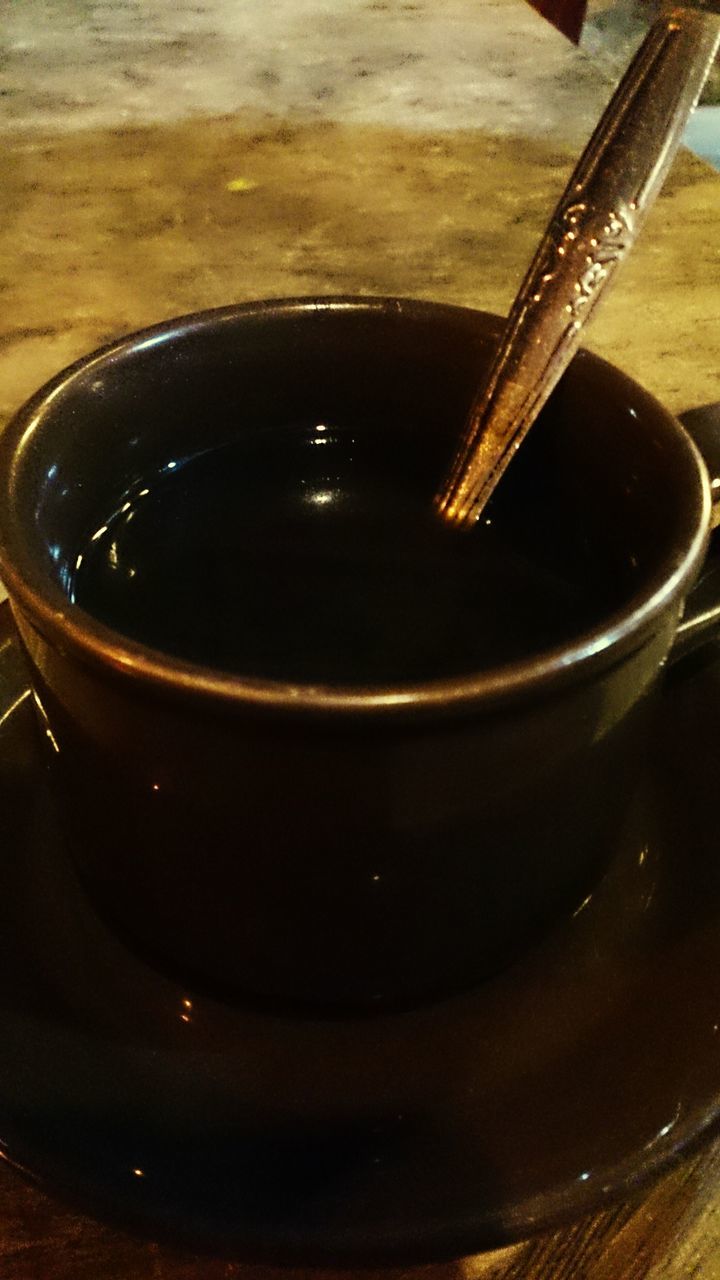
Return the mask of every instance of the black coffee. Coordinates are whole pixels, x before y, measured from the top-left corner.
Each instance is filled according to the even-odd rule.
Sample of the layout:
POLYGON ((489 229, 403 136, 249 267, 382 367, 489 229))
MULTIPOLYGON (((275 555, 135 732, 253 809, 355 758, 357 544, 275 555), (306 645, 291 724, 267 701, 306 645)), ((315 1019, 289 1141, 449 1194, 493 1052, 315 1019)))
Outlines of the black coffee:
POLYGON ((175 656, 238 674, 292 681, 355 684, 425 680, 470 672, 530 655, 569 639, 596 622, 605 606, 592 556, 583 547, 582 532, 555 503, 494 502, 485 520, 469 535, 448 531, 432 513, 430 480, 374 432, 320 422, 261 429, 220 448, 168 463, 137 483, 97 520, 78 556, 71 586, 73 599, 91 614, 123 633, 175 656))

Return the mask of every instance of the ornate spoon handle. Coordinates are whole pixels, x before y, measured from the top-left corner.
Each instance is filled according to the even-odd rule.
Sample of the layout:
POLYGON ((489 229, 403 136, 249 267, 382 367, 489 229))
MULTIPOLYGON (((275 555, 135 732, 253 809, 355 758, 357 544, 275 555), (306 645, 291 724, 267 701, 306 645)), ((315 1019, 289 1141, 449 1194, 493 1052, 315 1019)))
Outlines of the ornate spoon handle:
POLYGON ((627 255, 662 183, 720 44, 720 21, 709 13, 679 7, 655 22, 610 101, 561 198, 511 310, 503 336, 486 381, 472 405, 461 441, 447 477, 435 500, 436 509, 449 525, 473 526, 504 471, 575 352, 583 328, 620 261, 627 255))

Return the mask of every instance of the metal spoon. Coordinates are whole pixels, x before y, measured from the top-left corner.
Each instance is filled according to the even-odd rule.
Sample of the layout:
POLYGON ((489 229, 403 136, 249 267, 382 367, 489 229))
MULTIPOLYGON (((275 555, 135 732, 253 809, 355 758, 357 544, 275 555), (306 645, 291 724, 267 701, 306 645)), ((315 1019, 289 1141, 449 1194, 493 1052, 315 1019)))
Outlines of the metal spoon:
POLYGON ((447 523, 459 527, 472 526, 579 345, 580 334, 621 260, 627 255, 663 181, 681 139, 685 123, 698 98, 720 43, 720 18, 708 12, 679 7, 655 21, 607 107, 556 208, 512 308, 492 367, 470 410, 464 433, 444 485, 435 497, 436 510, 447 523))

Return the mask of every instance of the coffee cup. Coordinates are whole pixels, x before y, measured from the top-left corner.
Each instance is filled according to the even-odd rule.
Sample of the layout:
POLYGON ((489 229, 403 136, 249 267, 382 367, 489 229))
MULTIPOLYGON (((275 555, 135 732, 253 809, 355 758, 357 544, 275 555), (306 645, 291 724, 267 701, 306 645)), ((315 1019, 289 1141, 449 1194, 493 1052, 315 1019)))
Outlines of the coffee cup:
POLYGON ((361 437, 364 423, 381 423, 362 466, 390 475, 388 502, 409 473, 413 499, 428 507, 453 450, 472 392, 501 332, 499 319, 468 309, 400 299, 340 298, 251 303, 175 319, 116 342, 63 371, 21 409, 0 440, 0 565, 30 676, 71 858, 98 911, 135 947, 161 967, 234 998, 286 1002, 317 1011, 395 1007, 467 987, 510 961, 581 902, 618 847, 655 708, 658 677, 685 635, 702 630, 687 600, 705 557, 711 519, 709 478, 698 451, 678 422, 640 386, 596 355, 579 353, 497 493, 506 522, 521 522, 529 538, 553 516, 561 560, 582 545, 593 567, 591 613, 567 617, 551 640, 535 637, 532 613, 522 621, 524 649, 483 657, 481 629, 467 628, 463 660, 443 665, 443 626, 434 668, 408 676, 401 655, 385 674, 325 678, 324 657, 309 675, 264 664, 262 647, 251 670, 165 646, 108 622, 74 596, 76 563, 122 495, 181 462, 227 446, 266 425, 348 422, 361 437))

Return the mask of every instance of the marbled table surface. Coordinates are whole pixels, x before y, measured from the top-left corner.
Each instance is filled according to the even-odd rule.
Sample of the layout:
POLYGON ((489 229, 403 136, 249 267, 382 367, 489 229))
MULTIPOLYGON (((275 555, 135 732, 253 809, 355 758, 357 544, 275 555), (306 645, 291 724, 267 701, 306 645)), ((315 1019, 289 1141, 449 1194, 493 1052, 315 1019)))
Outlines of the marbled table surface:
MULTIPOLYGON (((5 7, 0 41, 5 77, 0 100, 1 173, 0 196, 0 424, 47 376, 100 342, 171 315, 250 298, 333 293, 396 293, 506 310, 569 168, 611 90, 587 56, 568 45, 521 0, 273 0, 144 0, 25 0, 5 7)), ((588 343, 645 383, 673 410, 720 399, 720 176, 686 153, 679 157, 637 249, 588 335, 588 343)), ((671 1176, 642 1206, 627 1206, 526 1246, 428 1271, 443 1275, 589 1280, 713 1280, 720 1272, 720 1155, 712 1150, 671 1176)), ((260 1269, 180 1259, 74 1217, 7 1172, 0 1179, 0 1274, 4 1280, 75 1280, 257 1277, 260 1269)))

